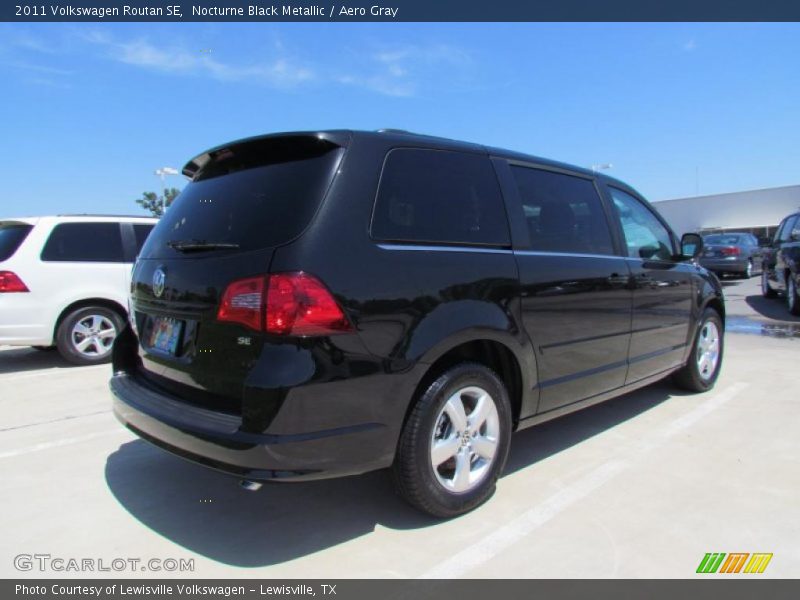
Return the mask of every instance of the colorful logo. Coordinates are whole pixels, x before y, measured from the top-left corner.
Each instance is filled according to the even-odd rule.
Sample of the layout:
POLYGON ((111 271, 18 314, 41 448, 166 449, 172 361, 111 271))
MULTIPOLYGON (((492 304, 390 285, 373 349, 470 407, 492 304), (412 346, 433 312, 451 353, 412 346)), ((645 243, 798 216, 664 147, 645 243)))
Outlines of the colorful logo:
POLYGON ((728 574, 735 573, 763 573, 774 555, 771 553, 706 553, 704 557, 701 561, 696 571, 698 573, 724 573, 728 574))

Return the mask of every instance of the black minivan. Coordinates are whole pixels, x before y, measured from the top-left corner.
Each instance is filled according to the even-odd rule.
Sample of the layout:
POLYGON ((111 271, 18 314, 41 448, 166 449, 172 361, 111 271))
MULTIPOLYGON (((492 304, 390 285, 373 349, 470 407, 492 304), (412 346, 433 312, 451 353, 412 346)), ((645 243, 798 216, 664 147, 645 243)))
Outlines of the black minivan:
POLYGON ((512 432, 614 397, 671 375, 680 386, 699 392, 713 387, 722 362, 724 307, 720 282, 692 260, 703 250, 700 236, 688 233, 681 244, 658 213, 633 188, 599 173, 505 150, 392 130, 373 132, 337 131, 290 133, 250 138, 214 148, 189 161, 182 173, 192 179, 150 235, 133 270, 130 325, 114 344, 112 389, 116 416, 137 435, 179 456, 238 477, 250 489, 267 480, 305 480, 347 475, 391 467, 400 494, 418 509, 443 518, 465 513, 490 497, 506 462, 512 432))

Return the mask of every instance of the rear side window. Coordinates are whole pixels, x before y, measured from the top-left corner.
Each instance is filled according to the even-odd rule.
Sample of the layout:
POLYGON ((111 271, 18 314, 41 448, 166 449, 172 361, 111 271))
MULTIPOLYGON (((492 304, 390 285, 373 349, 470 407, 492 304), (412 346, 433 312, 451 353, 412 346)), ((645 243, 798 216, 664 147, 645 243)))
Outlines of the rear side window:
POLYGON ((120 227, 119 223, 63 223, 55 226, 48 239, 41 254, 41 260, 48 262, 99 262, 120 263, 125 262, 124 258, 120 227))
POLYGON ((531 249, 536 251, 609 255, 614 253, 611 234, 601 199, 592 181, 579 177, 540 169, 512 166, 512 170, 519 189, 525 221, 528 229, 531 249))
POLYGON ((291 136, 258 140, 237 145, 214 152, 209 161, 177 197, 148 237, 141 254, 145 258, 173 258, 181 255, 168 246, 168 242, 199 241, 213 243, 235 244, 240 251, 258 250, 287 242, 299 235, 312 219, 333 179, 344 151, 341 147, 315 137, 297 137, 291 136))
POLYGON ((152 224, 133 224, 134 236, 135 237, 136 249, 137 254, 140 252, 149 234, 155 225, 152 224))
POLYGON ((392 150, 385 161, 375 205, 371 229, 372 237, 376 240, 489 245, 506 246, 510 244, 510 237, 505 209, 493 166, 487 156, 435 150, 405 148, 392 150))
POLYGON ((31 225, 23 223, 0 223, 0 262, 7 260, 12 257, 32 229, 31 225))

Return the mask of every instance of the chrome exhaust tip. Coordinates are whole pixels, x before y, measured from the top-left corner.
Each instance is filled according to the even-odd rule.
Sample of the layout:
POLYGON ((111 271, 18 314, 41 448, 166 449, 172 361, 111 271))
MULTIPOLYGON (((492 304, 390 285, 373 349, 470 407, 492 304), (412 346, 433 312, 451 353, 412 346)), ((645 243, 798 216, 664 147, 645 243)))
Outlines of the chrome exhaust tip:
POLYGON ((240 480, 239 484, 242 489, 249 491, 258 491, 262 487, 262 483, 250 480, 240 480))

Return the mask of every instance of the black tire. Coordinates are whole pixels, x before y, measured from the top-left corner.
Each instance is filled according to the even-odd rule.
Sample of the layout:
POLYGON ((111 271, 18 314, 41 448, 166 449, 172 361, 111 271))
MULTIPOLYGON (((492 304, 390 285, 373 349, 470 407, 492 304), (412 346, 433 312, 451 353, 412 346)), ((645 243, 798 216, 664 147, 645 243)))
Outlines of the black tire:
POLYGON ((769 286, 768 279, 768 270, 764 269, 762 264, 761 279, 761 284, 762 296, 766 298, 775 298, 777 295, 776 291, 769 286))
POLYGON ((798 292, 797 277, 792 273, 788 273, 786 280, 786 291, 787 307, 791 315, 800 316, 800 293, 798 292))
POLYGON ((62 320, 57 330, 56 339, 56 345, 60 354, 68 361, 77 365, 91 365, 105 363, 111 361, 111 349, 113 341, 122 329, 124 322, 124 317, 114 310, 101 306, 86 306, 77 309, 66 315, 62 320), (80 351, 77 344, 77 339, 82 342, 85 338, 75 333, 76 325, 91 319, 96 316, 101 323, 110 324, 114 327, 113 337, 107 334, 109 328, 97 329, 103 333, 92 341, 86 351, 80 351))
MULTIPOLYGON (((492 496, 507 459, 512 429, 511 407, 506 387, 496 373, 482 364, 467 362, 452 367, 441 374, 424 390, 416 401, 401 434, 392 471, 396 488, 401 496, 415 508, 434 517, 449 518, 463 514, 477 507, 492 496), (474 412, 464 410, 467 426, 460 436, 444 407, 453 397, 466 409, 474 390, 486 391, 497 412, 480 423, 491 423, 497 433, 493 437, 496 442, 494 453, 490 460, 479 457, 480 452, 473 452, 472 442, 476 440, 476 433, 470 438, 470 418, 474 412), (468 468, 470 478, 477 471, 476 481, 464 492, 448 489, 445 475, 452 462, 454 488, 458 477, 456 465, 463 459, 468 468), (447 431, 451 434, 440 440, 449 444, 460 444, 457 451, 437 467, 433 466, 432 446, 435 435, 444 435, 447 431)), ((479 425, 478 429, 486 433, 485 426, 479 425)))
POLYGON ((721 317, 717 311, 710 307, 705 309, 697 327, 687 363, 678 371, 674 374, 673 379, 678 386, 691 392, 704 392, 713 388, 718 378, 722 363, 724 352, 724 329, 721 317), (701 372, 700 362, 699 361, 701 352, 700 347, 708 338, 704 335, 708 322, 716 328, 718 339, 718 345, 716 361, 713 368, 701 372))

